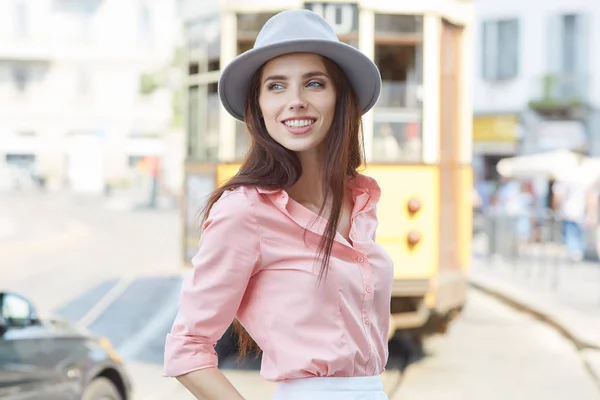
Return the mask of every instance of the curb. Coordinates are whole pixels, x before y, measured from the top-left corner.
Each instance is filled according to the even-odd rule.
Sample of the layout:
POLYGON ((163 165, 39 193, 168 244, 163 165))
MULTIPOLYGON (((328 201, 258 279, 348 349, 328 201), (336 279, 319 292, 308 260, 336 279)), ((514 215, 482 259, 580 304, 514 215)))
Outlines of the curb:
POLYGON ((490 282, 494 279, 487 279, 479 274, 469 276, 469 280, 470 286, 480 291, 492 296, 510 306, 526 313, 545 323, 555 329, 560 333, 568 340, 573 343, 580 355, 586 369, 600 390, 600 335, 586 332, 578 331, 564 319, 543 308, 526 298, 526 296, 517 289, 510 290, 509 285, 490 282), (589 338, 594 336, 598 338, 595 340, 589 338))

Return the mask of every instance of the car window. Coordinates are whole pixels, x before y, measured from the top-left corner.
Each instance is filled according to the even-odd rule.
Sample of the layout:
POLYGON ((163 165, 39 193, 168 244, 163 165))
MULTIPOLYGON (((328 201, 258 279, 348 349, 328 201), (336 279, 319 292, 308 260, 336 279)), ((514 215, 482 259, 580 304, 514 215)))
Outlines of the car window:
POLYGON ((3 318, 4 318, 9 326, 16 326, 20 327, 29 325, 30 323, 32 307, 29 302, 22 297, 7 293, 3 297, 1 313, 3 318))

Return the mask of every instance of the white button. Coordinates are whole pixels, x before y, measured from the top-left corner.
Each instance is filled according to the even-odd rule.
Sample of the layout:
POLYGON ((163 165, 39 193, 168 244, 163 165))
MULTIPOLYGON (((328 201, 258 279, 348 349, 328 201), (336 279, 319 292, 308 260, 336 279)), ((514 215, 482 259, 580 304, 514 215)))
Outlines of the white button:
POLYGON ((366 292, 369 293, 371 293, 372 289, 370 286, 367 286, 366 288, 366 292))
POLYGON ((369 319, 365 318, 364 319, 364 323, 367 325, 371 324, 370 323, 369 319))
POLYGON ((363 263, 365 260, 365 258, 361 256, 359 257, 357 258, 359 259, 357 259, 359 263, 363 263))

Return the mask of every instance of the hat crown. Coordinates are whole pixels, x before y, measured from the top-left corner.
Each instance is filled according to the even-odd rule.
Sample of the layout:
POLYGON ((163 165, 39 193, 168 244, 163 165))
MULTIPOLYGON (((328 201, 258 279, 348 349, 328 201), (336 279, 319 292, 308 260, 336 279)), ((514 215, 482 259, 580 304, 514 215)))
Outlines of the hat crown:
POLYGON ((313 11, 303 9, 301 10, 290 10, 281 12, 270 18, 265 24, 259 33, 255 42, 254 49, 283 42, 297 40, 327 40, 340 42, 333 28, 329 25, 325 19, 313 11))

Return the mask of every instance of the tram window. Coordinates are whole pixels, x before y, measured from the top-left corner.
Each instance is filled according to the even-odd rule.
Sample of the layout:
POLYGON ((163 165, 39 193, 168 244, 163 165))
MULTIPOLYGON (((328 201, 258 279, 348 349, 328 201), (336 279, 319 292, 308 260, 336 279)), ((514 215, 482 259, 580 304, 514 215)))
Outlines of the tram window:
POLYGON ((241 42, 250 42, 250 49, 262 27, 275 13, 242 13, 237 15, 237 39, 241 42))
POLYGON ((237 15, 237 28, 238 34, 253 34, 256 36, 263 26, 275 13, 241 13, 237 15))
POLYGON ((243 53, 253 48, 253 42, 251 41, 240 41, 238 42, 238 46, 237 53, 239 54, 243 53))
POLYGON ((417 162, 421 161, 422 150, 421 135, 421 124, 416 120, 411 122, 377 122, 374 124, 373 137, 373 146, 372 161, 377 162, 389 163, 402 162, 417 162))
POLYGON ((385 39, 384 43, 376 43, 374 59, 381 72, 382 82, 382 88, 380 98, 374 110, 374 119, 371 161, 391 163, 402 162, 420 162, 422 158, 421 114, 422 104, 422 43, 406 43, 401 41, 397 43, 385 39))
POLYGON ((194 157, 195 154, 197 154, 198 143, 198 134, 197 136, 198 128, 198 102, 199 98, 198 87, 199 86, 195 85, 189 87, 188 92, 188 113, 187 134, 188 138, 187 143, 187 155, 190 157, 194 157))
POLYGON ((218 84, 216 83, 212 83, 208 85, 207 112, 206 116, 207 121, 206 142, 205 141, 206 149, 206 160, 216 160, 218 157, 218 148, 220 124, 220 103, 217 90, 218 84))
POLYGON ((219 116, 219 101, 216 82, 206 85, 197 85, 190 87, 188 95, 189 100, 188 121, 188 157, 192 159, 207 161, 216 161, 218 156, 219 116))
POLYGON ((421 104, 420 92, 422 81, 422 49, 420 45, 381 45, 377 44, 375 48, 375 61, 381 71, 382 81, 382 90, 380 98, 378 102, 378 107, 420 108, 421 104))
POLYGON ((375 14, 375 30, 376 34, 380 33, 387 34, 422 34, 423 30, 423 16, 419 15, 397 15, 375 14))

